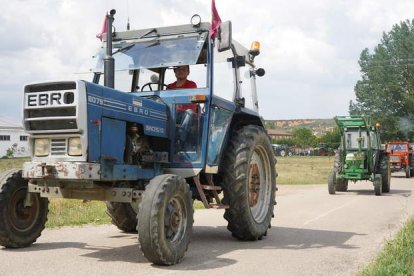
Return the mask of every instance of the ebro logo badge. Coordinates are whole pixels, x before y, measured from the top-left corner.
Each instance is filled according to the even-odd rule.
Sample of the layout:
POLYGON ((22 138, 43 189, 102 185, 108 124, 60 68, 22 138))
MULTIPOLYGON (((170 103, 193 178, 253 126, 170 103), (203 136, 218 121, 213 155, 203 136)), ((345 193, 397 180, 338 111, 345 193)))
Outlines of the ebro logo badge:
POLYGON ((74 93, 72 92, 43 92, 39 93, 30 93, 26 94, 26 107, 47 107, 52 106, 69 105, 74 103, 74 93))

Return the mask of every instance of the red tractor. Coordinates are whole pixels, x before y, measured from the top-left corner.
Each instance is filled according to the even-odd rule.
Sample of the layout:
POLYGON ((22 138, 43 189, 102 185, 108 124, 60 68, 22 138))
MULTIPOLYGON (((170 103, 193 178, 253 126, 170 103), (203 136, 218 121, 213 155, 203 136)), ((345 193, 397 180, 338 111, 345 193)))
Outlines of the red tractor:
POLYGON ((414 176, 414 166, 413 153, 411 145, 407 142, 388 142, 386 145, 386 151, 390 158, 390 166, 391 172, 399 171, 400 170, 404 170, 407 178, 414 176))

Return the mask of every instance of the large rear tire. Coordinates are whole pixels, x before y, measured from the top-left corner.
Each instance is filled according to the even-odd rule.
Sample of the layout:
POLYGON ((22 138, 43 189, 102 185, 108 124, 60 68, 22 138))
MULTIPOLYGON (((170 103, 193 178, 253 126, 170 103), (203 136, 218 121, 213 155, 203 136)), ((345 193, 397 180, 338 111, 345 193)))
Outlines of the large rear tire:
POLYGON ((265 131, 262 127, 250 125, 233 132, 229 143, 225 151, 221 173, 224 177, 222 185, 224 194, 223 202, 230 206, 225 210, 224 217, 228 222, 228 229, 235 238, 242 240, 256 240, 260 239, 267 234, 267 230, 271 227, 271 223, 275 202, 276 176, 275 161, 269 139, 265 131))
POLYGON ((118 227, 118 229, 127 233, 133 233, 137 231, 137 222, 138 206, 134 206, 133 203, 106 202, 107 209, 106 213, 110 216, 112 220, 112 224, 118 227))
POLYGON ((413 176, 414 176, 414 159, 411 153, 409 159, 410 169, 411 167, 410 171, 410 175, 413 176))
MULTIPOLYGON (((110 202, 106 202, 107 209, 106 212, 112 220, 112 224, 118 227, 118 229, 127 233, 133 233, 137 231, 137 215, 139 211, 139 203, 134 202, 132 203, 110 202)), ((124 188, 128 188, 131 186, 126 182, 119 182, 116 187, 124 188)))
POLYGON ((138 215, 138 236, 142 252, 147 259, 151 262, 158 265, 172 265, 180 262, 188 248, 192 231, 193 221, 193 210, 191 192, 189 186, 183 178, 175 175, 161 175, 152 179, 146 187, 140 207, 138 215))
POLYGON ((22 178, 22 174, 21 169, 7 172, 0 180, 0 245, 10 248, 19 248, 29 246, 37 240, 45 226, 47 220, 48 206, 48 199, 42 198, 38 194, 30 193, 31 207, 24 206, 28 188, 28 181, 22 178))

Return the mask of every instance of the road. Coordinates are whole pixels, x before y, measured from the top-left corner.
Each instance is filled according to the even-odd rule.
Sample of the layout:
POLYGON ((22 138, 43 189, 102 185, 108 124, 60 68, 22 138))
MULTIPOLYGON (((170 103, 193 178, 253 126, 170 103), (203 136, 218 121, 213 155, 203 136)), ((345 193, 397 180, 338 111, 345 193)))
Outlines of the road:
POLYGON ((392 176, 391 192, 379 197, 374 195, 373 185, 369 182, 359 182, 351 185, 347 193, 328 194, 327 185, 314 185, 280 186, 277 195, 276 213, 266 239, 255 242, 241 242, 232 238, 226 227, 226 222, 222 217, 222 211, 214 210, 196 210, 195 215, 195 225, 190 247, 182 263, 171 267, 157 267, 147 262, 140 252, 136 235, 122 233, 113 226, 66 227, 61 229, 46 230, 32 247, 16 250, 0 249, 1 275, 110 275, 189 275, 353 275, 375 257, 386 241, 392 238, 408 217, 414 214, 414 201, 413 197, 414 179, 406 179, 402 175, 392 176))

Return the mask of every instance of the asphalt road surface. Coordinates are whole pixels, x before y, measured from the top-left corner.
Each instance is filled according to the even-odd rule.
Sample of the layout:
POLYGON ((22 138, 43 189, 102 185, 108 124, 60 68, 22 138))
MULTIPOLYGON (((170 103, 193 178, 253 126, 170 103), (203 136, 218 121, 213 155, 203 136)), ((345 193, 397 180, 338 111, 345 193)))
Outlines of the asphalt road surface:
POLYGON ((382 196, 375 196, 371 182, 359 182, 351 185, 348 192, 329 196, 326 185, 317 185, 279 186, 275 218, 266 238, 255 242, 241 242, 232 238, 220 210, 196 210, 192 240, 184 260, 178 265, 167 267, 154 266, 147 261, 140 252, 136 235, 122 233, 113 226, 66 227, 61 229, 46 230, 32 247, 16 250, 0 248, 0 275, 173 275, 354 275, 375 257, 386 241, 392 238, 408 217, 414 214, 414 201, 413 197, 414 179, 407 179, 401 174, 392 176, 391 192, 382 196))

